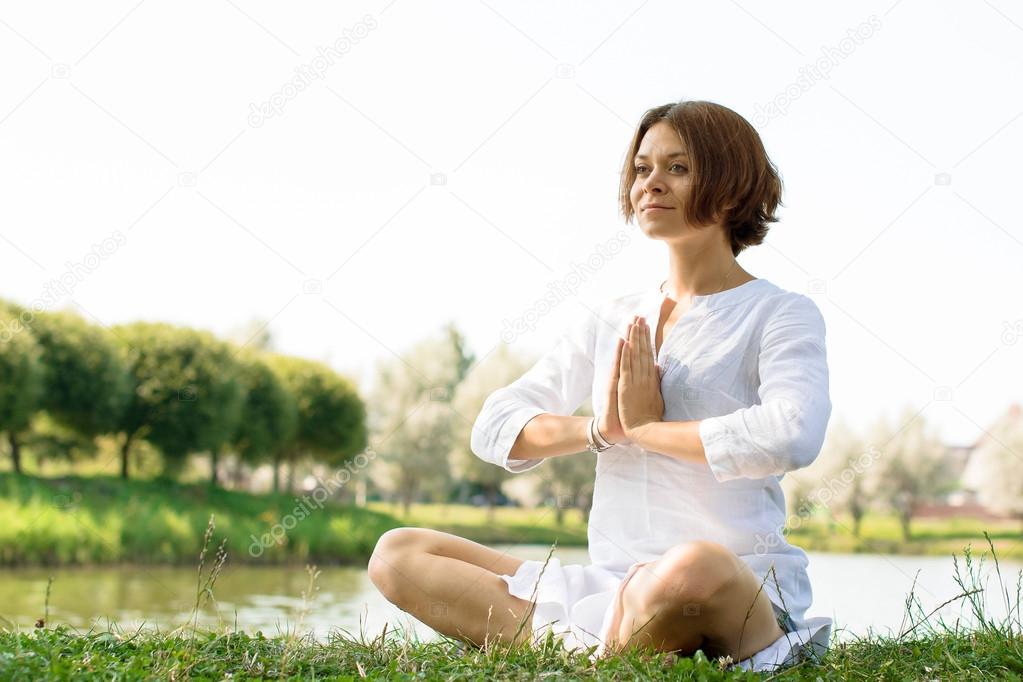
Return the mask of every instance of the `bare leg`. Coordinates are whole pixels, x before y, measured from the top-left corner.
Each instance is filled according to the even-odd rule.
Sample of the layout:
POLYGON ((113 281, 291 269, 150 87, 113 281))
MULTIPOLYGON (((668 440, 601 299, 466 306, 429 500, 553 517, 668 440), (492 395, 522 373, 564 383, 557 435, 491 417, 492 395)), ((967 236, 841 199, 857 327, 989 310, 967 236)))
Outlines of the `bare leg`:
POLYGON ((638 567, 623 588, 614 626, 609 634, 610 647, 616 650, 635 647, 643 647, 689 655, 701 647, 708 656, 730 655, 734 662, 745 659, 769 645, 783 634, 777 623, 770 601, 761 587, 761 582, 743 562, 722 546, 709 542, 694 542, 674 547, 659 559, 638 567))
POLYGON ((512 596, 500 574, 514 574, 522 560, 458 536, 426 528, 399 528, 386 532, 378 541, 368 566, 370 579, 388 600, 438 632, 480 646, 487 642, 520 644, 531 640, 533 603, 512 596))

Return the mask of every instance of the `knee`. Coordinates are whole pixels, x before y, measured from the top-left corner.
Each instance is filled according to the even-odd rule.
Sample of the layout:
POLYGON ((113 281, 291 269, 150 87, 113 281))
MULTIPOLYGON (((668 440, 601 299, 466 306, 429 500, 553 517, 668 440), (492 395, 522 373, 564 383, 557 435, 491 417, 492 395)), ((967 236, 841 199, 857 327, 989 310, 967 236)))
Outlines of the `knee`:
POLYGON ((700 540, 677 545, 671 548, 658 560, 650 565, 651 575, 638 586, 633 601, 647 613, 666 608, 692 616, 712 602, 714 598, 741 576, 738 558, 723 545, 710 541, 700 540))
POLYGON ((391 599, 396 593, 401 584, 399 567, 403 562, 403 557, 414 550, 418 543, 417 537, 421 529, 412 527, 402 527, 389 530, 382 534, 376 543, 367 567, 368 576, 371 581, 386 598, 391 599))

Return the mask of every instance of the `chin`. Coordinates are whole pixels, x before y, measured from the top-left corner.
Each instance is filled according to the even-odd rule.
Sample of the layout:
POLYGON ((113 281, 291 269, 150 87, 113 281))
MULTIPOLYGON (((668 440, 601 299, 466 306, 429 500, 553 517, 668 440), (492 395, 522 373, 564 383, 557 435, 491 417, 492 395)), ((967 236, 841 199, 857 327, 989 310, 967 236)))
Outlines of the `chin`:
POLYGON ((676 224, 670 224, 654 222, 640 221, 639 226, 641 230, 644 234, 652 239, 669 240, 683 237, 689 231, 684 225, 676 224))

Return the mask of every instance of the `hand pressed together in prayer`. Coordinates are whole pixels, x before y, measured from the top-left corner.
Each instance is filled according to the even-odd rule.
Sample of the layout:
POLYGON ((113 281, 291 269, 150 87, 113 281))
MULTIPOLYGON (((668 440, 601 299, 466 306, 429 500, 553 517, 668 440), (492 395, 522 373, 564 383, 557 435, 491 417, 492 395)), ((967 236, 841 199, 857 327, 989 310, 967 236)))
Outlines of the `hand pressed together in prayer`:
POLYGON ((637 442, 647 425, 662 421, 664 408, 660 385, 660 367, 655 363, 649 327, 641 316, 636 316, 627 329, 625 339, 619 338, 616 350, 616 357, 608 390, 607 408, 597 425, 602 435, 613 443, 628 440, 637 442))

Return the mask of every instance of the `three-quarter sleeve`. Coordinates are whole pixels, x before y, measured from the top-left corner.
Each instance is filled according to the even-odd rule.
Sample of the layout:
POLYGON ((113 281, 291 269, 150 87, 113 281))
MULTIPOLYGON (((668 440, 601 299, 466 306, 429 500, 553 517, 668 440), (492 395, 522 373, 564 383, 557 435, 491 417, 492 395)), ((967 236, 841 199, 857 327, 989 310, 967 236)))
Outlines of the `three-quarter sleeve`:
POLYGON ((822 447, 832 407, 829 394, 829 374, 826 355, 824 319, 813 300, 801 294, 790 292, 791 301, 784 302, 765 323, 758 358, 760 403, 728 414, 700 420, 698 428, 711 472, 718 481, 775 476, 807 466, 817 457, 822 447))
POLYGON ((473 424, 470 439, 470 450, 484 461, 496 464, 513 473, 522 473, 540 465, 544 459, 509 460, 509 453, 519 434, 529 420, 542 413, 570 416, 579 408, 591 392, 594 372, 593 358, 595 339, 594 315, 587 310, 573 319, 552 348, 518 379, 488 396, 473 424))

